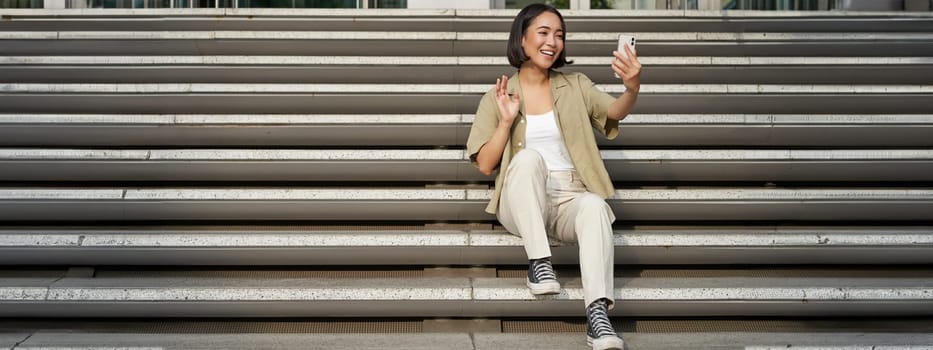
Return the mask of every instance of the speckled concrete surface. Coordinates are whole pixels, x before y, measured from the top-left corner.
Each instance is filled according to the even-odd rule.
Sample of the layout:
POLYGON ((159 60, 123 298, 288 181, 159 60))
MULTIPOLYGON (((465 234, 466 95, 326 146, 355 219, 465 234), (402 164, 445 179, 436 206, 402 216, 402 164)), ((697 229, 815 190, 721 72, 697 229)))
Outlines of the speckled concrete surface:
MULTIPOLYGON (((92 83, 77 84, 69 83, 0 83, 0 91, 11 93, 96 93, 119 94, 182 93, 327 93, 352 93, 357 94, 374 93, 481 94, 491 89, 489 84, 287 84, 265 83, 241 84, 213 83, 122 83, 118 84, 92 83)), ((678 93, 701 94, 899 94, 933 94, 933 85, 807 85, 773 84, 647 84, 641 87, 642 93, 674 94, 678 93)), ((609 93, 621 93, 626 90, 623 84, 598 84, 600 89, 609 93)))
MULTIPOLYGON (((752 333, 710 332, 712 333, 632 333, 622 334, 627 350, 733 350, 738 349, 755 350, 802 349, 811 350, 928 350, 933 349, 933 334, 861 333, 752 333)), ((567 349, 587 349, 584 334, 561 333, 553 334, 500 334, 478 333, 474 335, 477 350, 522 349, 562 350, 567 349)))
POLYGON ((322 124, 324 125, 339 124, 457 124, 463 123, 467 124, 473 121, 462 121, 463 116, 458 114, 370 114, 364 115, 348 114, 222 114, 69 114, 0 114, 0 123, 17 124, 118 124, 145 125, 149 124, 160 125, 170 124, 187 125, 200 125, 204 124, 217 125, 310 125, 322 124))
POLYGON ((454 350, 474 350, 470 335, 465 333, 441 334, 430 333, 416 334, 224 334, 88 334, 57 332, 39 332, 15 350, 100 350, 215 349, 344 349, 432 350, 440 348, 454 350))
MULTIPOLYGON (((29 337, 16 350, 81 350, 230 349, 416 349, 491 350, 534 349, 549 350, 588 349, 584 335, 573 333, 473 333, 362 334, 358 333, 338 334, 157 334, 79 333, 40 331, 29 337)), ((920 333, 754 333, 713 332, 707 333, 622 333, 627 350, 772 350, 785 349, 810 350, 933 350, 933 335, 920 333)), ((22 341, 29 334, 9 334, 0 338, 15 342, 22 341)))
MULTIPOLYGON (((353 160, 364 161, 445 160, 460 161, 464 159, 463 151, 459 150, 354 150, 350 149, 340 150, 275 150, 239 149, 234 150, 224 149, 186 149, 184 150, 151 150, 150 160, 156 161, 163 160, 241 160, 245 161, 262 160, 280 160, 284 161, 305 160, 353 160)), ((4 156, 0 152, 0 157, 4 156)))
MULTIPOLYGON (((476 247, 499 246, 517 247, 523 245, 519 237, 500 230, 453 231, 389 230, 367 231, 342 230, 315 230, 311 231, 293 230, 196 230, 165 229, 143 230, 76 229, 71 230, 53 229, 9 229, 0 229, 0 247, 329 247, 470 246, 476 247)), ((880 227, 869 229, 822 228, 776 229, 759 228, 685 229, 650 229, 616 230, 614 240, 617 247, 747 247, 866 246, 870 247, 889 246, 897 247, 933 245, 933 227, 880 227)), ((561 246, 566 244, 551 238, 551 246, 561 246)))
POLYGON ((462 116, 458 114, 368 114, 364 115, 352 114, 256 114, 240 115, 234 114, 228 115, 206 114, 178 114, 174 119, 176 124, 220 124, 224 125, 231 124, 259 124, 263 125, 276 124, 292 125, 341 124, 359 124, 363 125, 378 124, 460 124, 462 116))
MULTIPOLYGON (((933 227, 900 228, 896 227, 881 227, 872 229, 856 228, 777 228, 773 229, 761 228, 732 228, 710 229, 683 228, 679 229, 650 229, 616 230, 614 239, 616 247, 668 247, 725 246, 732 247, 755 246, 770 247, 781 246, 910 246, 933 245, 933 227)), ((501 231, 480 231, 470 232, 470 246, 522 246, 521 239, 517 236, 501 231)), ((552 240, 552 245, 562 245, 560 241, 552 240)))
POLYGON ((97 189, 75 188, 18 188, 16 189, 0 189, 0 200, 43 200, 47 199, 54 200, 120 200, 123 196, 123 189, 97 189))
MULTIPOLYGON (((158 40, 268 39, 313 40, 465 40, 474 41, 503 41, 508 39, 508 32, 432 32, 340 31, 240 31, 231 31, 19 31, 1 32, 0 39, 61 40, 111 40, 115 39, 158 40)), ((761 42, 784 41, 827 41, 906 40, 928 40, 933 38, 933 34, 923 33, 798 33, 779 32, 765 33, 747 32, 743 33, 721 32, 639 32, 634 34, 641 42, 660 41, 741 41, 761 42)), ((606 41, 613 42, 619 33, 609 32, 572 32, 567 35, 568 41, 606 41)))
POLYGON ((862 201, 867 200, 933 200, 933 190, 922 189, 797 189, 775 188, 771 189, 753 188, 738 188, 722 189, 700 188, 650 189, 643 189, 631 189, 617 190, 612 199, 621 200, 683 201, 729 200, 752 201, 758 200, 771 201, 804 200, 862 201))
POLYGON ((425 247, 438 246, 468 246, 468 233, 461 231, 430 231, 380 230, 376 231, 296 230, 190 230, 168 229, 137 230, 77 229, 71 230, 51 229, 0 229, 0 247, 180 247, 327 247, 360 246, 386 247, 409 246, 425 247))
MULTIPOLYGON (((0 123, 22 124, 66 124, 70 123, 109 124, 257 124, 265 125, 272 124, 304 125, 310 124, 471 124, 475 116, 468 114, 386 114, 382 115, 326 114, 305 115, 301 114, 252 114, 246 115, 184 114, 0 114, 0 123)), ((933 114, 891 114, 877 115, 827 114, 823 115, 777 114, 632 114, 622 121, 622 125, 631 124, 671 125, 686 124, 737 124, 746 125, 769 124, 827 124, 834 125, 911 124, 922 125, 933 124, 933 114)))
POLYGON ((194 246, 209 247, 356 247, 364 246, 371 247, 402 247, 415 246, 428 248, 434 246, 467 246, 467 234, 459 231, 391 231, 362 232, 319 231, 313 232, 252 232, 246 231, 225 233, 221 232, 162 232, 154 234, 131 234, 117 233, 85 236, 81 246, 92 247, 190 247, 194 246))
MULTIPOLYGON (((0 56, 0 65, 182 65, 260 65, 264 66, 287 65, 450 65, 508 65, 507 58, 498 56, 285 56, 242 55, 166 56, 119 56, 0 56)), ((643 56, 638 59, 644 65, 710 66, 715 65, 740 66, 759 65, 867 65, 911 64, 920 65, 933 64, 933 58, 928 57, 738 57, 695 56, 643 56)), ((575 66, 596 65, 606 65, 612 57, 582 56, 573 58, 575 66)))
POLYGON ((31 335, 31 333, 19 332, 11 332, 9 333, 0 333, 0 349, 13 349, 16 345, 25 340, 31 335))
MULTIPOLYGON (((369 300, 524 301, 543 300, 578 300, 584 298, 580 278, 560 278, 563 290, 558 295, 539 297, 532 295, 524 284, 524 278, 367 278, 351 279, 329 278, 254 278, 114 277, 110 278, 6 278, 0 281, 0 297, 10 301, 40 300, 85 302, 90 301, 302 301, 369 300)), ((817 301, 868 301, 872 302, 919 301, 933 302, 933 278, 783 278, 711 277, 707 278, 620 278, 615 281, 615 299, 632 301, 744 301, 797 303, 802 300, 817 301)))
POLYGON ((37 149, 15 148, 0 149, 0 160, 52 160, 57 159, 80 160, 145 160, 149 151, 145 150, 121 150, 117 149, 107 150, 83 149, 37 149))
MULTIPOLYGON (((0 148, 0 160, 108 160, 112 161, 127 160, 168 161, 177 160, 197 160, 202 161, 225 160, 253 161, 258 160, 280 160, 284 161, 301 160, 311 161, 328 160, 364 161, 439 160, 466 161, 467 157, 462 150, 411 150, 399 149, 369 150, 340 149, 328 150, 317 149, 307 150, 275 149, 157 149, 146 150, 97 149, 0 148)), ((722 161, 751 162, 763 160, 772 161, 854 160, 873 161, 896 160, 926 161, 933 160, 933 150, 913 149, 887 150, 759 150, 748 149, 715 150, 604 150, 599 152, 604 160, 639 161, 722 161)))
POLYGON ((423 278, 419 279, 383 278, 340 279, 334 278, 251 279, 244 278, 69 278, 56 282, 49 290, 48 300, 63 301, 268 301, 399 300, 471 300, 470 282, 468 278, 423 278))
POLYGON ((60 278, 32 278, 26 277, 24 278, 0 278, 0 301, 7 302, 18 302, 41 301, 47 299, 48 287, 60 278))
POLYGON ((219 190, 209 189, 133 189, 127 190, 126 199, 131 200, 271 200, 452 200, 464 200, 465 190, 449 189, 372 189, 364 188, 354 189, 350 188, 336 189, 302 189, 282 188, 280 189, 223 189, 219 190))
MULTIPOLYGON (((802 300, 821 301, 866 300, 926 300, 933 301, 933 279, 925 278, 888 279, 878 278, 717 278, 621 278, 615 280, 615 296, 616 300, 661 301, 689 300, 696 301, 754 300, 758 301, 795 302, 802 300)), ((475 300, 570 300, 583 298, 582 281, 578 278, 559 278, 562 283, 561 293, 554 296, 536 297, 525 287, 523 279, 491 278, 476 278, 473 283, 475 300)))

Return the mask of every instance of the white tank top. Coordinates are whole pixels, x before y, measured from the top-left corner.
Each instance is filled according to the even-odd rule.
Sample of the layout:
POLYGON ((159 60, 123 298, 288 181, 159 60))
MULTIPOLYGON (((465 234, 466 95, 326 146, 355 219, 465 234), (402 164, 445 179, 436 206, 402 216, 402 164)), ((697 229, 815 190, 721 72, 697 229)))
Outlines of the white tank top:
POLYGON ((544 160, 549 171, 566 170, 574 170, 574 167, 557 125, 557 122, 553 110, 544 114, 536 115, 526 115, 526 130, 525 141, 527 149, 532 149, 540 153, 544 160))

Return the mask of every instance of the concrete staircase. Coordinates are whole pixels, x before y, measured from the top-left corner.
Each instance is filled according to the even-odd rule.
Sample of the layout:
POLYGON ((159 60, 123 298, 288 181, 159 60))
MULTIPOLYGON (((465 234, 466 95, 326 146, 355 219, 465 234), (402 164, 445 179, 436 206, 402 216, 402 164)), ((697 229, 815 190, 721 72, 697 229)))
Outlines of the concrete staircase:
MULTIPOLYGON (((0 10, 0 349, 108 348, 557 349, 585 348, 576 246, 555 243, 555 258, 565 289, 560 295, 535 299, 523 284, 526 262, 521 243, 483 212, 492 182, 470 166, 463 149, 477 103, 497 75, 512 73, 503 54, 513 11, 419 10, 0 10)), ((927 13, 673 12, 568 11, 568 70, 585 72, 611 94, 621 90, 607 67, 617 32, 637 33, 645 83, 635 113, 624 121, 620 138, 600 144, 618 193, 609 201, 616 213, 616 322, 630 349, 929 349, 933 341, 933 46, 933 16, 927 13)))

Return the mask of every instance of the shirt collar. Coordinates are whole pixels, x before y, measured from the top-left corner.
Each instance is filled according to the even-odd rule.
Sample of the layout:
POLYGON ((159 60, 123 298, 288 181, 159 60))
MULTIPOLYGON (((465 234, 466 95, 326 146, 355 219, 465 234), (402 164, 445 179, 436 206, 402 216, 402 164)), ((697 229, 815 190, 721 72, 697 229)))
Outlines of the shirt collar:
MULTIPOLYGON (((555 105, 560 99, 564 92, 569 91, 565 87, 569 86, 569 83, 566 78, 565 75, 552 69, 549 72, 549 77, 551 90, 555 105)), ((522 94, 521 88, 518 76, 518 71, 509 78, 508 85, 509 94, 516 93, 520 95, 520 114, 525 115, 524 97, 522 94)))

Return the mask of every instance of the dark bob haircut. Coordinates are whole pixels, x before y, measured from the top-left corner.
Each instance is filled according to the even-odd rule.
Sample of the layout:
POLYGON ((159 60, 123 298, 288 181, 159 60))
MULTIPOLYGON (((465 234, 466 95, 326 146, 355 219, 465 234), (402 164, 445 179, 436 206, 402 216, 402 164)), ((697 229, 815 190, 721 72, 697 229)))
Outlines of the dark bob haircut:
MULTIPOLYGON (((512 24, 508 42, 507 53, 508 58, 511 65, 516 68, 520 68, 523 63, 529 59, 523 52, 522 43, 523 37, 530 24, 536 17, 545 12, 550 12, 556 14, 560 20, 562 28, 566 36, 566 26, 562 16, 555 7, 545 4, 536 3, 527 6, 522 9, 515 18, 512 24)), ((550 68, 552 69, 561 67, 573 62, 566 59, 566 45, 559 55, 557 59, 550 68)))

